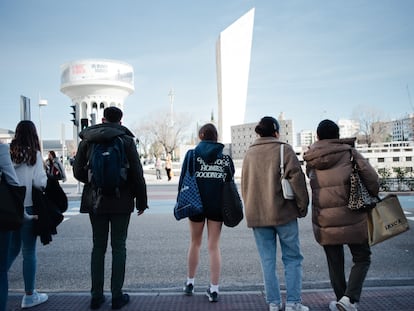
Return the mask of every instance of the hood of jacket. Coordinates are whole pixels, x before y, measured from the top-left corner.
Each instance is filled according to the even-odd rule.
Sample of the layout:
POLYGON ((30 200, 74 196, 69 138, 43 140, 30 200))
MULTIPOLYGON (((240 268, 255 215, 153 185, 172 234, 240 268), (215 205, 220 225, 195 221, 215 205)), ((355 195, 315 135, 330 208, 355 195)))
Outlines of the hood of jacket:
POLYGON ((196 154, 202 158, 206 163, 211 163, 215 161, 218 157, 221 157, 223 149, 224 149, 224 145, 220 143, 212 141, 202 141, 196 146, 195 150, 196 154))
POLYGON ((332 139, 320 140, 316 142, 305 152, 303 158, 307 163, 307 168, 314 168, 319 170, 323 170, 331 168, 339 162, 343 156, 344 151, 350 151, 355 144, 356 138, 348 138, 344 139, 332 139))
POLYGON ((85 129, 78 134, 81 139, 85 139, 90 142, 103 143, 109 141, 118 136, 126 135, 134 137, 131 131, 127 128, 117 123, 104 123, 100 124, 94 125, 85 129))

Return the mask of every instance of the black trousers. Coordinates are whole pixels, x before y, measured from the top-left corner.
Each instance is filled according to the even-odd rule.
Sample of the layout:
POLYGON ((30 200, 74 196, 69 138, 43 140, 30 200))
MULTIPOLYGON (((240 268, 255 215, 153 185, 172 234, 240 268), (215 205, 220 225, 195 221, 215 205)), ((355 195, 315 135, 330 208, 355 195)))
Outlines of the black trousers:
POLYGON ((329 270, 330 281, 338 301, 344 296, 346 296, 350 298, 351 303, 359 302, 364 281, 368 272, 371 261, 370 258, 371 253, 369 244, 368 242, 361 244, 347 244, 352 255, 353 264, 349 275, 348 284, 346 281, 345 274, 344 245, 327 245, 323 246, 325 251, 329 270))

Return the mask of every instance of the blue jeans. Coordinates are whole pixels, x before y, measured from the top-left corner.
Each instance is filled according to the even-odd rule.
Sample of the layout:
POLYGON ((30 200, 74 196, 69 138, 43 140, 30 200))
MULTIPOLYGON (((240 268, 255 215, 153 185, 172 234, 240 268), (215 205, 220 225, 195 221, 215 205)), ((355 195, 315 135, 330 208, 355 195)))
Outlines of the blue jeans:
MULTIPOLYGON (((24 282, 25 292, 32 292, 35 288, 36 265, 37 261, 36 252, 36 245, 37 237, 33 233, 34 220, 25 220, 20 230, 11 232, 11 239, 8 260, 8 270, 22 249, 23 261, 23 276, 24 282)), ((25 207, 26 211, 29 215, 32 215, 32 207, 25 207)))
POLYGON ((6 309, 8 294, 8 277, 7 270, 8 272, 7 265, 8 255, 11 233, 11 231, 6 231, 4 232, 0 232, 0 311, 5 311, 6 309))
POLYGON ((286 288, 287 293, 286 298, 287 303, 301 302, 302 276, 302 262, 303 258, 300 249, 298 223, 296 219, 288 223, 272 227, 257 227, 253 228, 254 235, 261 262, 267 303, 273 303, 277 304, 281 303, 281 297, 279 281, 276 271, 277 237, 278 235, 282 253, 282 260, 284 265, 286 288))

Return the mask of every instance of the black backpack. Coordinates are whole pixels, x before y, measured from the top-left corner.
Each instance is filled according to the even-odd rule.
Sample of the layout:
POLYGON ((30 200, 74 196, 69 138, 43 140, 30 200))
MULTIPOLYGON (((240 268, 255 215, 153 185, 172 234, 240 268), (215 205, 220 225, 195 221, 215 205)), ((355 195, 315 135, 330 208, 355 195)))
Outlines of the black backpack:
POLYGON ((97 193, 99 195, 120 197, 120 188, 127 183, 128 163, 125 152, 124 143, 121 137, 117 136, 111 141, 104 143, 95 143, 92 145, 92 149, 90 153, 88 165, 88 178, 93 188, 97 193))

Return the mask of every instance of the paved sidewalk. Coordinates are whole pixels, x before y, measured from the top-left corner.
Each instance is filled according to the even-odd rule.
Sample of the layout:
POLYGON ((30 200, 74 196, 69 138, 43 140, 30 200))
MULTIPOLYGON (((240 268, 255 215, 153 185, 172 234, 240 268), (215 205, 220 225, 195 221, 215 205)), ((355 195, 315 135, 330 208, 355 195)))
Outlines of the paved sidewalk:
MULTIPOLYGON (((130 293, 131 299, 129 304, 121 310, 128 311, 202 311, 208 310, 221 311, 267 311, 268 307, 261 292, 221 292, 219 298, 219 303, 210 303, 204 294, 196 292, 194 296, 190 297, 185 296, 180 293, 159 293, 155 292, 142 294, 138 293, 130 293)), ((362 295, 358 310, 363 311, 385 311, 414 310, 414 286, 408 286, 406 287, 393 287, 365 288, 362 295)), ((75 311, 89 310, 90 297, 88 293, 57 293, 49 293, 49 300, 43 304, 30 309, 34 311, 41 311, 45 310, 52 311, 75 311)), ((334 295, 332 290, 327 289, 323 290, 307 290, 302 293, 303 304, 309 306, 311 311, 329 311, 328 305, 330 301, 334 300, 334 295)), ((20 306, 22 295, 21 293, 9 293, 8 311, 20 310, 20 306)), ((103 311, 111 310, 110 300, 110 296, 108 293, 107 301, 99 310, 103 311)))

